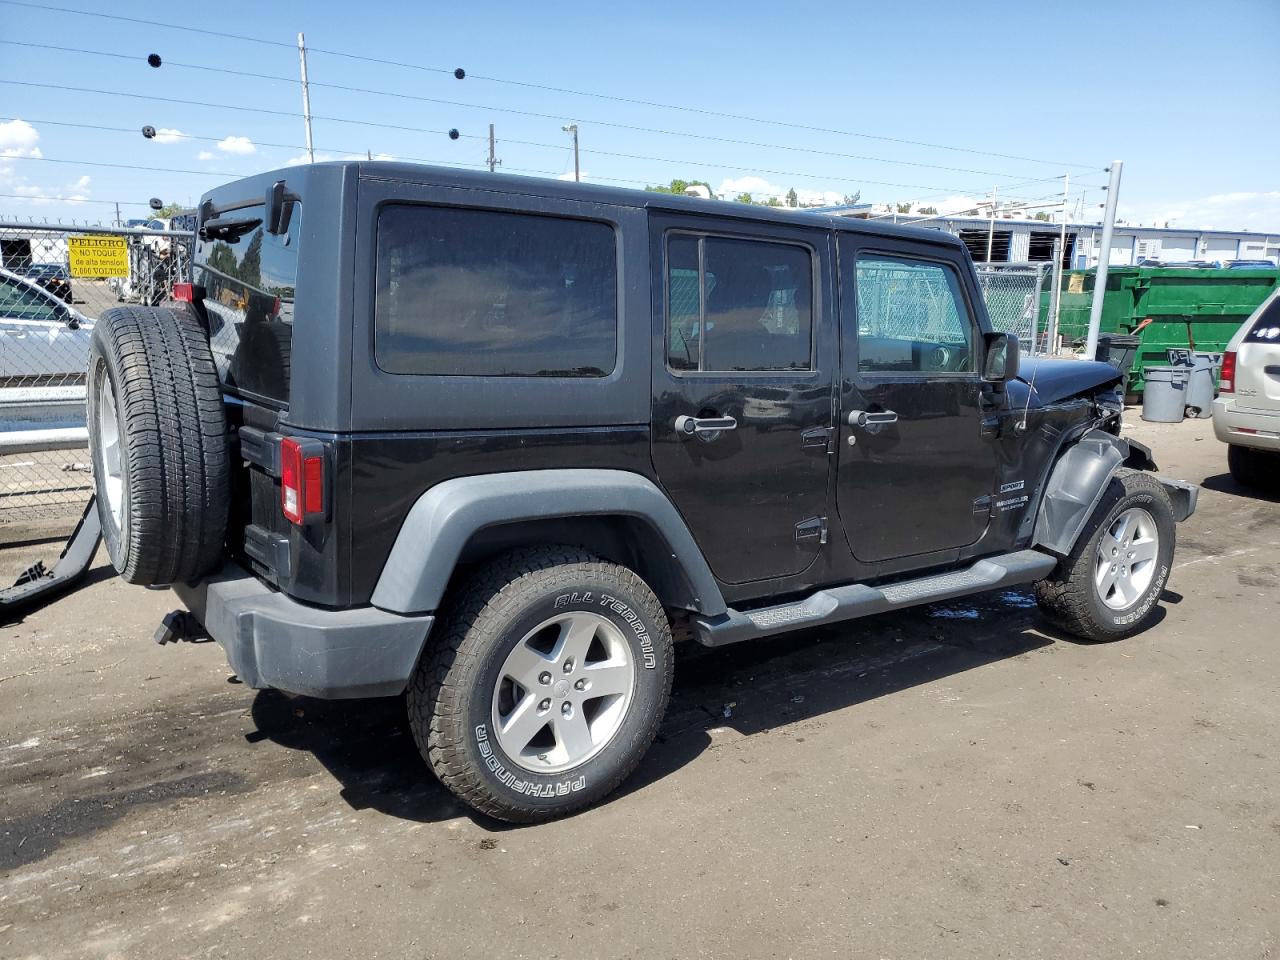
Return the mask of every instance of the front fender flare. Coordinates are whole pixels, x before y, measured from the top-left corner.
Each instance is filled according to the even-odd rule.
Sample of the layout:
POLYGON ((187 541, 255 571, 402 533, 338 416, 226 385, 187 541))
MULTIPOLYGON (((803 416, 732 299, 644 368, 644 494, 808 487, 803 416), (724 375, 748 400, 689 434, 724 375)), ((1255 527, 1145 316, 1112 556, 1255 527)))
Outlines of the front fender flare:
POLYGON ((709 566, 676 508, 654 483, 641 475, 609 469, 549 469, 462 477, 438 483, 420 496, 408 513, 373 592, 372 605, 388 611, 407 614, 427 613, 438 609, 451 576, 469 540, 484 528, 516 522, 587 516, 637 518, 649 524, 667 546, 673 563, 680 567, 692 591, 695 608, 704 615, 723 615, 727 607, 709 566))
POLYGON ((1096 429, 1089 431, 1057 459, 1047 479, 1037 515, 1032 544, 1062 556, 1069 554, 1089 518, 1105 492, 1110 481, 1130 456, 1129 444, 1121 438, 1096 429))

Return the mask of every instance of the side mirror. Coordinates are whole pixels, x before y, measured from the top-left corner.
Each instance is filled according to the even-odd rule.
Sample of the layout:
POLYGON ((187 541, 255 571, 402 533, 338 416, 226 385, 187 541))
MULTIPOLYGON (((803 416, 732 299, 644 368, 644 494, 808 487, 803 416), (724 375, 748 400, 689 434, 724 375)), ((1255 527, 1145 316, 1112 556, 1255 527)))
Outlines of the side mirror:
POLYGON ((287 191, 285 181, 281 180, 274 183, 267 189, 264 204, 266 211, 265 223, 267 232, 274 235, 282 235, 287 234, 291 220, 294 203, 300 199, 297 195, 287 191))
POLYGON ((985 333, 984 337, 985 347, 983 369, 983 379, 988 382, 1004 383, 1017 378, 1019 363, 1019 343, 1015 336, 1005 333, 985 333))

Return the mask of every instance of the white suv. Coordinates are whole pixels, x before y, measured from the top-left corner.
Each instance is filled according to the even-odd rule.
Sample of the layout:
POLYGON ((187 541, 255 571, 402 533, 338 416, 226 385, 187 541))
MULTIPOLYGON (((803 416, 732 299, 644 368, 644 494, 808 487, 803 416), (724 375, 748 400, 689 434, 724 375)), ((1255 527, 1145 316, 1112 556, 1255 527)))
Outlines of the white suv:
POLYGON ((1280 481, 1280 291, 1279 287, 1239 329, 1228 344, 1221 371, 1220 396, 1213 403, 1213 421, 1216 437, 1229 445, 1228 460, 1232 477, 1245 485, 1269 485, 1280 481))

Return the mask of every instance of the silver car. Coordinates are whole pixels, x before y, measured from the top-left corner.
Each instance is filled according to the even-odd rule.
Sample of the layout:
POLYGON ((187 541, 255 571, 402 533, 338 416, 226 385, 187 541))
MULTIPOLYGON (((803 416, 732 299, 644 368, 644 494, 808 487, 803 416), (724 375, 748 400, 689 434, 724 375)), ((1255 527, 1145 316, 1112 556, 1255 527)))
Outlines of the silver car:
POLYGON ((1224 355, 1219 396, 1213 403, 1213 424, 1217 438, 1228 444, 1228 463, 1233 478, 1245 485, 1274 485, 1280 482, 1280 291, 1279 287, 1250 317, 1231 339, 1224 355))
POLYGON ((34 282, 8 270, 0 269, 0 386, 62 385, 83 383, 93 322, 34 282))

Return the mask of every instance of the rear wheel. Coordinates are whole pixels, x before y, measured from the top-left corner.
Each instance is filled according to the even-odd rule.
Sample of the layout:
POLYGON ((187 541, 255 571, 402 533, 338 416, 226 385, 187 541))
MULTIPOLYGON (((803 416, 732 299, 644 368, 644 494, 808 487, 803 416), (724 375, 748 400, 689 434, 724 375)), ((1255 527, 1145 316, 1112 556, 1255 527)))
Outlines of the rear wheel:
POLYGON ((1084 639, 1103 641, 1118 639, 1143 629, 1149 622, 1171 568, 1176 536, 1172 506, 1161 484, 1150 476, 1126 470, 1115 475, 1069 556, 1063 558, 1052 574, 1034 586, 1041 611, 1065 630, 1084 639))
POLYGON ((430 652, 420 662, 408 693, 409 718, 418 746, 444 785, 477 810, 506 821, 531 822, 559 816, 595 802, 613 791, 631 772, 653 740, 668 699, 672 676, 672 642, 667 618, 652 591, 631 571, 571 547, 544 547, 513 552, 477 574, 446 611, 430 652))
POLYGON ((1232 478, 1241 485, 1252 487, 1275 486, 1280 480, 1280 455, 1238 445, 1228 445, 1228 465, 1232 478))

